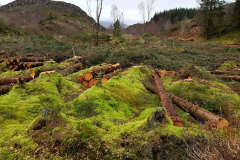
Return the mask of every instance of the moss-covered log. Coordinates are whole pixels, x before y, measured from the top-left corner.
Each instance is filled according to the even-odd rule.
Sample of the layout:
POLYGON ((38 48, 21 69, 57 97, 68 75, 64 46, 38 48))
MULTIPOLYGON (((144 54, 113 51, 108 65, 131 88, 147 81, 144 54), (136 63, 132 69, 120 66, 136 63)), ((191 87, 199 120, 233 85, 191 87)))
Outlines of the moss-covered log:
POLYGON ((183 125, 181 119, 178 114, 173 105, 168 95, 168 94, 165 89, 157 73, 154 78, 155 78, 155 82, 157 87, 157 93, 158 93, 161 100, 162 106, 167 110, 167 114, 172 121, 173 121, 173 125, 179 127, 183 127, 183 125))
POLYGON ((62 76, 66 76, 72 73, 74 73, 74 71, 78 71, 79 70, 84 69, 84 65, 82 63, 78 63, 76 64, 71 66, 67 68, 60 72, 60 73, 62 76))
POLYGON ((10 92, 14 85, 15 84, 11 84, 7 85, 0 85, 0 95, 6 94, 6 93, 10 92))
POLYGON ((199 118, 200 119, 205 122, 208 121, 214 123, 216 122, 217 124, 217 128, 219 129, 223 129, 229 126, 229 124, 227 120, 206 110, 185 100, 173 95, 169 94, 170 99, 171 97, 172 102, 176 104, 181 108, 192 115, 199 118))

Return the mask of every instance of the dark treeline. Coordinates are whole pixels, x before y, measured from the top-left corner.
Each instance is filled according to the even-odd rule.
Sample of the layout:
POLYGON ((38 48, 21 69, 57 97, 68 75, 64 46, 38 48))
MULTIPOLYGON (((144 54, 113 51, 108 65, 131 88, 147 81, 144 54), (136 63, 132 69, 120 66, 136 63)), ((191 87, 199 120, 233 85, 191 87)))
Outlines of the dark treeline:
POLYGON ((150 20, 155 20, 156 22, 158 21, 160 17, 166 19, 170 20, 171 24, 173 24, 179 21, 181 21, 185 19, 185 18, 190 19, 194 18, 194 17, 196 14, 198 10, 195 8, 174 8, 176 9, 166 10, 162 11, 164 12, 159 12, 155 13, 152 19, 150 20))

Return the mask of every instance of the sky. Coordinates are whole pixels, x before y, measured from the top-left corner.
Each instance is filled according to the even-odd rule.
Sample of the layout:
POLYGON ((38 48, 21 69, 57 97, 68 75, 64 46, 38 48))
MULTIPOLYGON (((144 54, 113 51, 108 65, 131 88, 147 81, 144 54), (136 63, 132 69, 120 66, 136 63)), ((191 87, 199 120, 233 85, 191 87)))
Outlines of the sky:
MULTIPOLYGON (((120 11, 124 13, 124 23, 128 25, 131 25, 137 23, 142 23, 143 21, 141 16, 139 13, 138 5, 141 3, 141 0, 103 0, 103 4, 102 13, 100 19, 100 21, 112 22, 114 20, 110 17, 111 7, 114 3, 118 8, 120 11)), ((177 7, 178 8, 182 7, 185 8, 196 8, 198 5, 196 1, 197 0, 155 0, 154 6, 154 10, 152 14, 152 16, 153 16, 155 12, 172 9, 177 7)), ((78 6, 87 13, 88 13, 86 0, 60 0, 65 2, 74 4, 78 6)), ((96 8, 96 0, 92 0, 91 3, 91 10, 93 18, 95 19, 95 14, 94 12, 96 8)), ((4 5, 13 1, 14 0, 0 0, 0 5, 4 5)), ((146 7, 147 0, 142 0, 145 4, 146 7)), ((236 0, 229 0, 226 2, 233 2, 236 0)), ((54 0, 57 1, 59 1, 58 0, 54 0)))

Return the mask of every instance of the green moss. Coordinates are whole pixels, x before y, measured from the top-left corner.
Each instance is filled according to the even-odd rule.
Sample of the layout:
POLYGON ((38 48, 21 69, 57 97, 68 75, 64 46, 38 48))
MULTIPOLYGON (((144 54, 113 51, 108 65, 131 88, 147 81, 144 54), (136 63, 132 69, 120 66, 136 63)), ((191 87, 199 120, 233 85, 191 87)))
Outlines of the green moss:
POLYGON ((227 62, 223 64, 217 69, 220 70, 226 70, 231 69, 237 66, 236 65, 234 62, 227 62))

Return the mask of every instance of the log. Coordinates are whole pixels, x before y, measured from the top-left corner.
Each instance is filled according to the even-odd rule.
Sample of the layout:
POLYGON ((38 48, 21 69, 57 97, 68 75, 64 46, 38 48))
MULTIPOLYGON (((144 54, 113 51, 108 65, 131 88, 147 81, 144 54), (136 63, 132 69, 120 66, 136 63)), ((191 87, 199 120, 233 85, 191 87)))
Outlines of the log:
POLYGON ((83 75, 83 79, 86 81, 90 81, 93 77, 93 73, 91 72, 85 72, 83 75))
POLYGON ((74 65, 73 65, 69 67, 68 67, 59 73, 63 76, 66 76, 72 73, 74 73, 74 71, 78 71, 79 70, 84 69, 84 67, 82 63, 78 63, 74 65))
POLYGON ((16 61, 18 62, 22 61, 21 62, 23 61, 24 62, 45 62, 51 60, 49 58, 45 57, 27 57, 23 58, 16 58, 16 61))
POLYGON ((183 127, 183 124, 180 117, 179 116, 172 103, 162 83, 158 75, 157 75, 153 78, 155 78, 155 82, 157 87, 157 93, 158 93, 161 100, 162 106, 167 110, 167 114, 172 121, 173 121, 173 125, 177 127, 183 127))
POLYGON ((0 95, 6 94, 6 93, 10 92, 14 85, 15 84, 10 84, 8 85, 1 85, 0 88, 0 95))
POLYGON ((28 82, 34 79, 31 75, 27 76, 15 77, 1 78, 0 79, 0 85, 5 85, 13 83, 15 84, 21 79, 26 82, 28 82))
POLYGON ((165 70, 155 70, 155 71, 160 77, 164 77, 167 73, 167 71, 165 70))
POLYGON ((4 62, 6 60, 4 59, 0 59, 0 63, 4 62))
POLYGON ((82 63, 86 63, 86 59, 87 59, 91 56, 88 55, 86 56, 76 56, 72 58, 66 60, 66 61, 71 62, 71 61, 76 62, 82 63))
POLYGON ((122 69, 117 69, 119 70, 115 70, 114 72, 103 75, 103 78, 106 78, 108 80, 112 77, 116 75, 120 72, 122 72, 122 69))
POLYGON ((217 71, 213 71, 212 73, 217 74, 240 74, 240 72, 236 71, 228 71, 216 70, 217 71))
POLYGON ((95 85, 97 84, 97 80, 93 78, 93 79, 90 80, 88 85, 90 88, 95 85))
POLYGON ((108 79, 104 77, 102 78, 101 79, 101 83, 103 84, 108 81, 108 79))
POLYGON ((221 79, 227 80, 231 80, 240 81, 240 76, 220 76, 221 79))
POLYGON ((21 66, 19 65, 24 64, 24 66, 35 67, 44 65, 45 62, 19 62, 18 65, 21 66))
POLYGON ((89 87, 89 85, 88 81, 83 80, 83 86, 88 87, 89 87))
POLYGON ((203 121, 205 122, 209 121, 210 122, 216 122, 217 124, 217 128, 219 129, 223 129, 228 127, 229 125, 228 121, 225 119, 206 110, 200 107, 178 97, 173 95, 169 94, 169 96, 171 99, 173 103, 174 103, 181 108, 192 115, 193 116, 197 117, 203 121))
POLYGON ((113 65, 106 65, 106 66, 95 69, 92 70, 93 77, 95 77, 98 73, 102 72, 100 73, 106 72, 104 73, 109 73, 115 70, 119 67, 121 66, 119 65, 121 64, 117 63, 113 65))
POLYGON ((81 82, 83 82, 83 76, 79 76, 79 77, 78 81, 81 82))

